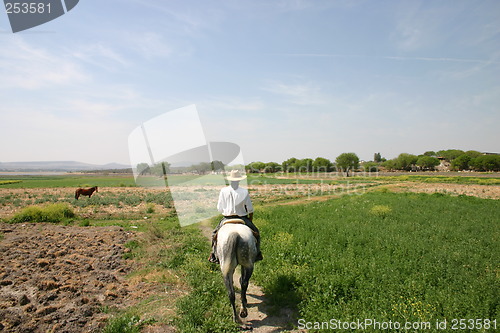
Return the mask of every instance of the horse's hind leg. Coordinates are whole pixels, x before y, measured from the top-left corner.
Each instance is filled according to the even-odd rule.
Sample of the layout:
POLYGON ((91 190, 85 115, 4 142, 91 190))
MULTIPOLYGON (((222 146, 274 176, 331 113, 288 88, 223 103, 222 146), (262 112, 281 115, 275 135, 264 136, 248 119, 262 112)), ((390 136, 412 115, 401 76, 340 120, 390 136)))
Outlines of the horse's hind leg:
POLYGON ((243 318, 247 317, 248 313, 247 306, 247 299, 246 294, 248 287, 250 278, 253 272, 253 266, 249 267, 245 267, 241 266, 241 275, 240 280, 241 290, 241 294, 242 308, 240 312, 240 316, 243 318))
POLYGON ((226 273, 224 277, 224 282, 227 290, 228 296, 229 299, 233 310, 233 320, 238 323, 238 317, 236 312, 235 297, 235 292, 233 282, 233 277, 234 269, 233 272, 226 273))

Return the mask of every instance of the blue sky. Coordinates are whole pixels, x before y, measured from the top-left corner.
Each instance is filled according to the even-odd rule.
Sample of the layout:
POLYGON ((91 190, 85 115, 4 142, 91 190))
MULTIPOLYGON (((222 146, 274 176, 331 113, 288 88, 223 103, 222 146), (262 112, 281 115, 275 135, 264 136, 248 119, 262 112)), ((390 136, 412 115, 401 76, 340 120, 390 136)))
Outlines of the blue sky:
POLYGON ((6 13, 0 13, 0 161, 74 160, 91 163, 129 162, 127 137, 141 123, 165 112, 196 103, 208 141, 227 141, 240 144, 245 161, 282 161, 290 157, 325 157, 333 160, 342 152, 356 152, 361 159, 371 160, 375 151, 390 159, 402 152, 418 154, 426 151, 452 148, 499 152, 500 96, 500 2, 494 1, 217 1, 108 0, 99 2, 82 0, 72 11, 55 20, 27 31, 12 34, 6 13))

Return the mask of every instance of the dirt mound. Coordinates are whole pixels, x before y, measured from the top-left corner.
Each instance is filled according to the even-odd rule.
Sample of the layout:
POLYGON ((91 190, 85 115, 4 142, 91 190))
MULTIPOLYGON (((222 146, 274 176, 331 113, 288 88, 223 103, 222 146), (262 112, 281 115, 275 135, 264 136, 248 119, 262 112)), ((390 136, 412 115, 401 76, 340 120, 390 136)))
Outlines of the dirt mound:
POLYGON ((130 306, 132 289, 123 278, 131 270, 132 263, 122 258, 127 249, 123 245, 135 235, 118 227, 95 227, 89 228, 64 226, 49 224, 0 224, 0 233, 4 235, 0 242, 0 251, 2 258, 0 265, 0 331, 11 332, 96 332, 101 330, 108 316, 107 309, 130 306))

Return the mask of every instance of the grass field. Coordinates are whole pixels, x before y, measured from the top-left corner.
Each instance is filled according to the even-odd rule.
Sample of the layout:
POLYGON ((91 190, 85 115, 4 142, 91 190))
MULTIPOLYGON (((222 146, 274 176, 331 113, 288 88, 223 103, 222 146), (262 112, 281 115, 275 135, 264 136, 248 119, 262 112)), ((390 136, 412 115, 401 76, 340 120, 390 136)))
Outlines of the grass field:
POLYGON ((485 200, 469 197, 454 197, 438 194, 399 194, 378 192, 357 196, 347 196, 326 202, 264 209, 256 220, 261 229, 266 257, 257 271, 256 278, 274 302, 279 306, 286 304, 297 307, 298 317, 310 322, 328 322, 333 318, 348 322, 370 318, 378 321, 427 322, 458 318, 500 320, 499 313, 500 268, 499 225, 500 203, 496 200, 485 200))
MULTIPOLYGON (((433 322, 437 320, 478 319, 499 321, 500 259, 499 229, 500 201, 458 195, 410 193, 392 193, 387 184, 453 184, 478 187, 477 192, 499 189, 496 178, 408 176, 343 179, 301 179, 251 175, 248 180, 256 207, 255 223, 261 230, 265 260, 257 265, 253 281, 262 286, 270 303, 278 310, 284 306, 296 312, 293 324, 299 325, 299 318, 311 322, 326 322, 334 318, 344 321, 371 318, 378 321, 419 322, 433 322), (314 196, 336 194, 328 201, 290 201, 305 196, 311 200, 309 189, 319 184, 331 186, 332 192, 314 192, 314 196)), ((0 206, 4 222, 20 222, 40 220, 55 221, 78 226, 118 225, 127 230, 139 231, 142 236, 130 244, 127 256, 141 264, 130 277, 177 290, 189 290, 187 296, 179 294, 173 299, 161 294, 150 296, 138 305, 115 314, 108 327, 107 332, 123 332, 125 327, 132 327, 136 331, 147 322, 173 324, 181 332, 230 332, 238 330, 231 320, 231 313, 218 268, 206 262, 209 245, 197 226, 182 228, 178 225, 169 192, 161 189, 147 189, 136 187, 132 177, 67 175, 63 176, 46 176, 0 177, 0 206), (90 199, 73 200, 74 188, 98 185, 101 190, 90 199), (163 315, 165 308, 174 309, 175 315, 163 315)))

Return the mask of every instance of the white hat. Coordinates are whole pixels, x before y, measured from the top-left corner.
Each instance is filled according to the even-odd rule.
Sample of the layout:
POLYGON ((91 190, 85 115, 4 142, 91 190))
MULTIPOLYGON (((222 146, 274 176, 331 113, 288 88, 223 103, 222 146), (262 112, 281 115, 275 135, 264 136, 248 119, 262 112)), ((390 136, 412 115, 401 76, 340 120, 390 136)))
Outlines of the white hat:
POLYGON ((242 175, 239 170, 231 170, 229 174, 226 177, 227 180, 232 181, 240 181, 246 178, 247 177, 246 175, 242 175))

